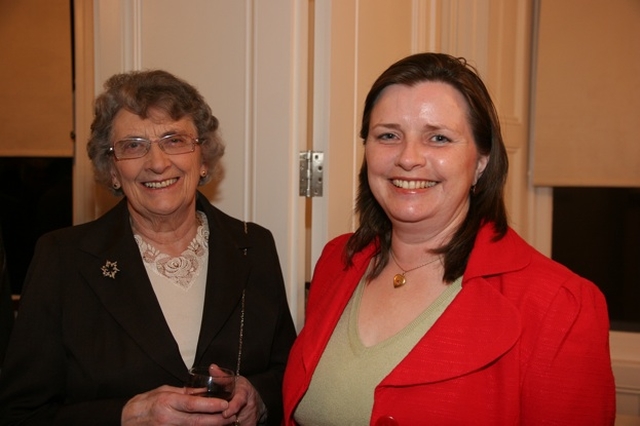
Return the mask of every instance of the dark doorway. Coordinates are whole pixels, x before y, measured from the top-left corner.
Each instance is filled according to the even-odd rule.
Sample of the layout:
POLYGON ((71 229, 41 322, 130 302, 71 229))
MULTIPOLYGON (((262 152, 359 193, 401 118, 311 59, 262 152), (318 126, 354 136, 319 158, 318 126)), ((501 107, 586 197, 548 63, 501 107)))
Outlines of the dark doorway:
POLYGON ((72 225, 72 158, 0 157, 0 224, 5 245, 9 278, 13 294, 20 294, 27 269, 32 257, 36 240, 45 232, 72 225))
POLYGON ((607 300, 612 329, 623 331, 640 331, 640 188, 594 188, 558 187, 553 189, 553 215, 552 258, 592 281, 602 290, 607 300))

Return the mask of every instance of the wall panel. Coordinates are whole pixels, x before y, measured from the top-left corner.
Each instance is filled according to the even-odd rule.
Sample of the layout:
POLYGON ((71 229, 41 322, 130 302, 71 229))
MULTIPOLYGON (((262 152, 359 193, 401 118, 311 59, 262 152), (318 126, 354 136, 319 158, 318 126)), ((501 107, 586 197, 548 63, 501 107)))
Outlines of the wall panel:
POLYGON ((0 156, 54 157, 71 157, 75 151, 71 135, 73 130, 73 92, 71 23, 70 0, 0 0, 0 87, 0 117, 3 135, 0 144, 0 156))
POLYGON ((640 186, 640 24, 640 1, 633 0, 590 1, 586 7, 584 0, 541 0, 536 91, 534 164, 533 173, 534 184, 542 186, 640 186))

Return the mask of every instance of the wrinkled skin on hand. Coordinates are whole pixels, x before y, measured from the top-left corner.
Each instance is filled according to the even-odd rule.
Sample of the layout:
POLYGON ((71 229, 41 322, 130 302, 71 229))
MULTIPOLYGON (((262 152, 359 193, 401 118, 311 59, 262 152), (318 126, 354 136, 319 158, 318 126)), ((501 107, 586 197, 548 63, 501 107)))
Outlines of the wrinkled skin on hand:
POLYGON ((235 415, 227 416, 223 415, 224 411, 229 409, 229 402, 215 398, 205 398, 186 394, 184 388, 168 386, 162 386, 158 388, 136 396, 127 402, 122 412, 121 421, 122 426, 147 425, 208 425, 213 426, 234 424, 235 415))
MULTIPOLYGON (((137 395, 126 403, 122 413, 121 422, 122 426, 155 425, 186 425, 193 426, 207 425, 213 426, 238 424, 244 426, 255 426, 266 410, 265 405, 257 391, 245 377, 237 376, 234 395, 229 402, 216 398, 206 398, 188 394, 187 389, 168 386, 163 386, 145 393, 137 395)), ((217 365, 213 364, 209 368, 210 374, 214 374, 220 370, 217 365)))
POLYGON ((230 418, 236 416, 240 425, 245 426, 251 426, 256 425, 266 408, 260 396, 256 390, 246 378, 239 376, 237 378, 235 392, 233 397, 229 403, 229 407, 222 412, 223 416, 230 418))

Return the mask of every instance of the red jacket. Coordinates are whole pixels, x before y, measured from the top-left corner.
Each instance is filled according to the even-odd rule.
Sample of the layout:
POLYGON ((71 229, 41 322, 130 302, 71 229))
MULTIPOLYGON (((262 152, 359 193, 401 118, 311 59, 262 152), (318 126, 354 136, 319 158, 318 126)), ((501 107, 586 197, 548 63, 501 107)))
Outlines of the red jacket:
MULTIPOLYGON (((492 226, 485 226, 479 233, 465 272, 461 291, 433 326, 399 365, 376 387, 370 424, 411 426, 428 425, 563 425, 613 425, 615 414, 615 390, 608 343, 609 324, 605 299, 596 286, 536 251, 511 230, 500 241, 492 242, 492 226)), ((373 255, 374 247, 370 246, 355 256, 353 266, 345 269, 341 260, 344 246, 350 235, 343 235, 328 243, 316 267, 308 301, 306 322, 291 351, 284 380, 285 425, 294 425, 293 412, 307 389, 315 368, 337 322, 373 255)))

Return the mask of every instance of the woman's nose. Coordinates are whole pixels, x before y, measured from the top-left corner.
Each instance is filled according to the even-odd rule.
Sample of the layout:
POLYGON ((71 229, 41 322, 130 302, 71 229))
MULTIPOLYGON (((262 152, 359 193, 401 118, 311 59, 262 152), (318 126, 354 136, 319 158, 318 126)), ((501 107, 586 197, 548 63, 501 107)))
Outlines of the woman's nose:
POLYGON ((410 170, 416 167, 424 166, 425 162, 424 148, 420 140, 412 139, 407 139, 402 143, 402 148, 398 156, 397 161, 399 166, 406 170, 410 170))
POLYGON ((160 172, 166 168, 170 163, 169 155, 163 151, 158 143, 151 143, 149 151, 147 155, 147 162, 150 168, 155 171, 160 172))

